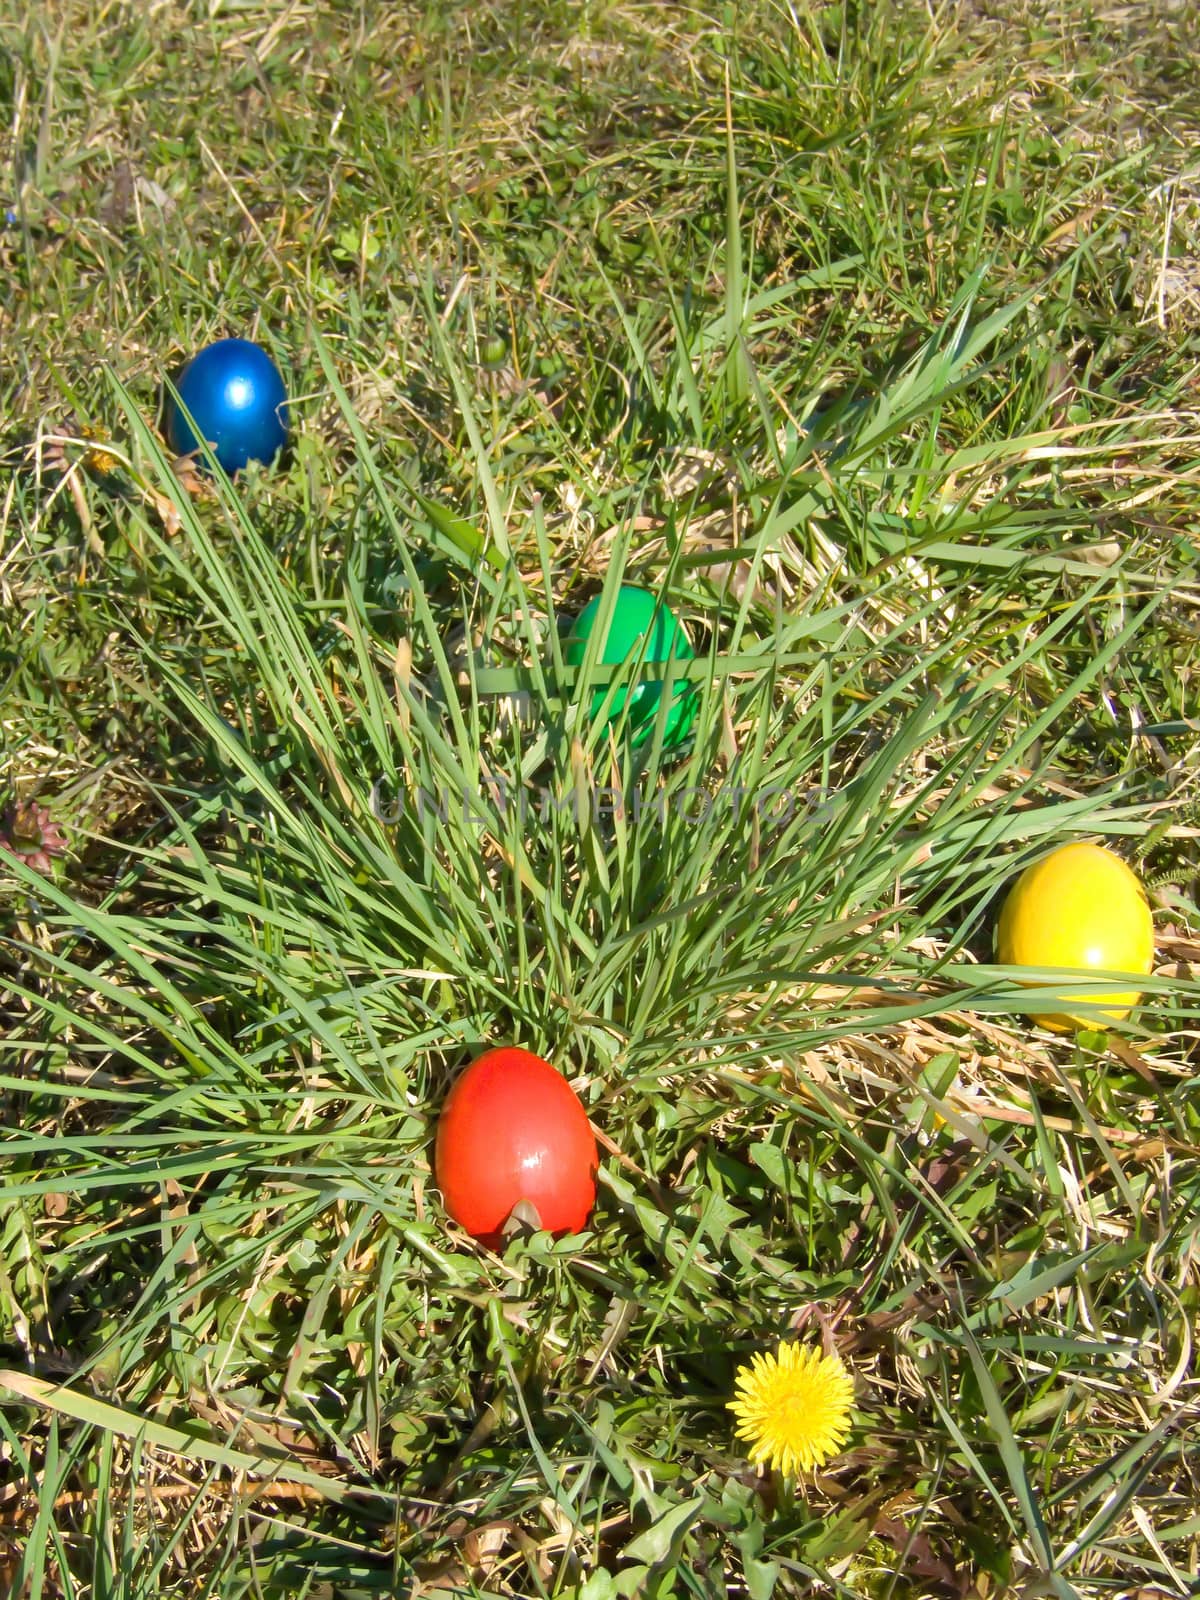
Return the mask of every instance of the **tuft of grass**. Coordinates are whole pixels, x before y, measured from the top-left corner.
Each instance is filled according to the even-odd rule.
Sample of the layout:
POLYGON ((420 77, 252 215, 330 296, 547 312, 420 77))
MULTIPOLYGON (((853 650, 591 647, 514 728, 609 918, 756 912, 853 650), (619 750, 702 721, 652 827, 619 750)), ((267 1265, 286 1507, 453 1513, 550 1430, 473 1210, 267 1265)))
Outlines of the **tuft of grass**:
POLYGON ((0 649, 0 802, 38 799, 72 843, 50 874, 0 855, 5 1180, 0 1191, 0 1573, 14 1596, 358 1597, 390 1594, 987 1596, 1189 1592, 1199 1520, 1187 1446, 1196 1422, 1197 634, 1194 85, 1173 63, 1196 55, 1174 11, 1004 7, 746 6, 713 19, 673 6, 111 8, 77 0, 50 23, 0 1, 4 267, 0 583, 9 627, 0 649), (586 1233, 479 1251, 442 1216, 429 1159, 439 1105, 459 1068, 498 1041, 544 1051, 579 1089, 603 1148, 599 1203, 586 1233), (1160 962, 1129 1025, 1063 1039, 1032 1027, 1022 975, 992 962, 991 924, 1008 880, 1051 843, 1103 836, 1137 863, 1155 898, 1160 962), (230 331, 268 343, 288 374, 296 437, 278 469, 189 481, 157 436, 163 383, 194 348, 230 331), (785 1335, 829 1341, 857 1375, 852 1445, 811 1483, 748 1470, 725 1411, 738 1364, 785 1335), (561 641, 581 606, 627 579, 660 592, 689 630, 695 661, 568 669, 561 641), (694 739, 679 755, 588 718, 592 698, 655 676, 695 681, 694 739))

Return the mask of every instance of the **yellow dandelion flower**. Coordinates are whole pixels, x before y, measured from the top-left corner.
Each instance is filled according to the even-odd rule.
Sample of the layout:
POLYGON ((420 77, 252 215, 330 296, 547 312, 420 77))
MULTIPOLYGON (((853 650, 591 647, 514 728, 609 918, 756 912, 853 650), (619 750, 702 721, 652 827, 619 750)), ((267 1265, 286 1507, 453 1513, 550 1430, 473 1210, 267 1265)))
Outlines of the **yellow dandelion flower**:
MULTIPOLYGON (((98 474, 107 476, 117 470, 118 464, 117 457, 93 443, 92 447, 83 453, 84 466, 98 474)), ((85 425, 80 430, 81 437, 90 441, 108 441, 111 437, 107 430, 97 426, 85 425)))
POLYGON ((775 1354, 758 1354, 739 1370, 735 1386, 736 1398, 727 1404, 737 1417, 736 1437, 749 1442, 749 1460, 756 1464, 765 1463, 788 1475, 819 1468, 842 1448, 849 1429, 849 1417, 853 1396, 853 1378, 837 1355, 823 1355, 816 1347, 783 1341, 775 1354))

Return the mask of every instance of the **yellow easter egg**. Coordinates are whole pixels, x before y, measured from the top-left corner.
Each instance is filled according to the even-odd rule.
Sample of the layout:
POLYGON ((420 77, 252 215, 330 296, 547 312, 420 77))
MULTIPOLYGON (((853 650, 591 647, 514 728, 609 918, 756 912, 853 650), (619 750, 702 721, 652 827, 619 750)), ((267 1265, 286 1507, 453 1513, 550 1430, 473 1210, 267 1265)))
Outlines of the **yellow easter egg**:
MULTIPOLYGON (((1139 880, 1127 864, 1111 851, 1091 843, 1073 843, 1060 848, 1022 872, 1009 894, 999 920, 996 938, 996 959, 1004 965, 1072 969, 1084 978, 1090 970, 1148 975, 1155 959, 1151 910, 1139 880)), ((1124 990, 1087 997, 1087 1010, 1072 1014, 1055 1010, 1037 1014, 1033 1019, 1059 1032, 1078 1026, 1102 1027, 1106 1019, 1121 1020, 1140 999, 1140 991, 1124 990)), ((1055 991, 1046 985, 1047 1000, 1056 998, 1055 991)))

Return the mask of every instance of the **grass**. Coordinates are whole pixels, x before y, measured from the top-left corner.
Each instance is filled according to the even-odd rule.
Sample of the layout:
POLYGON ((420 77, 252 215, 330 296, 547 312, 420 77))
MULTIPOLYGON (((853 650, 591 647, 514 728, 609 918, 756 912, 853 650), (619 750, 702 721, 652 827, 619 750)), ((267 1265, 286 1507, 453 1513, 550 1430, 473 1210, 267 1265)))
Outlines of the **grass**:
POLYGON ((1060 1597, 1193 1593, 1200 1515, 1189 1434, 1197 1426, 1197 738, 1200 198, 1193 163, 1196 52, 1181 8, 859 6, 662 7, 108 6, 77 0, 38 15, 0 0, 4 172, 0 520, 1 797, 44 804, 71 844, 49 873, 2 857, 4 1180, 0 1193, 0 1574, 15 1597, 374 1595, 1060 1597), (445 1222, 429 1163, 436 1112, 458 1070, 485 1046, 509 1040, 547 1053, 577 1086, 603 1144, 599 1201, 588 1233, 479 1251, 445 1222), (1063 1037, 1030 1024, 1017 974, 992 963, 992 926, 1005 886, 1023 863, 1070 837, 1104 838, 1137 865, 1155 900, 1159 966, 1129 1024, 1063 1037), (561 659, 568 619, 624 578, 661 589, 690 631, 700 714, 683 757, 608 736, 561 659), (260 338, 287 372, 295 440, 279 467, 182 484, 156 432, 164 382, 194 348, 227 331, 260 338), (792 1332, 837 1346, 857 1377, 851 1446, 807 1483, 748 1469, 726 1410, 737 1365, 792 1332))

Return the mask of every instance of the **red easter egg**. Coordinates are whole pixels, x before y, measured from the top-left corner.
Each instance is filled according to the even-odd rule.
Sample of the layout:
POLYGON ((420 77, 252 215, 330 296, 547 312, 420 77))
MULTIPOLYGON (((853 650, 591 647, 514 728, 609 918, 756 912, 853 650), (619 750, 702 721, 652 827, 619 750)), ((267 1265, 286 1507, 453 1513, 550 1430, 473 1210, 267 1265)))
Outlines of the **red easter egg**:
POLYGON ((502 1243, 501 1229, 516 1205, 524 1200, 536 1209, 542 1228, 557 1234, 579 1231, 586 1223, 595 1199, 598 1152, 585 1109, 564 1078, 549 1062, 519 1047, 503 1047, 486 1052, 458 1077, 443 1107, 436 1134, 435 1173, 447 1213, 472 1236, 495 1249, 502 1243))

